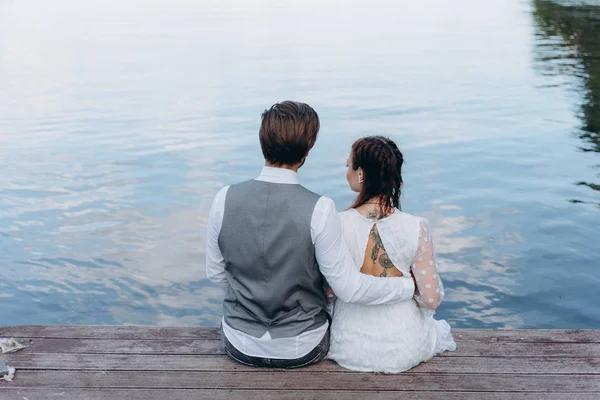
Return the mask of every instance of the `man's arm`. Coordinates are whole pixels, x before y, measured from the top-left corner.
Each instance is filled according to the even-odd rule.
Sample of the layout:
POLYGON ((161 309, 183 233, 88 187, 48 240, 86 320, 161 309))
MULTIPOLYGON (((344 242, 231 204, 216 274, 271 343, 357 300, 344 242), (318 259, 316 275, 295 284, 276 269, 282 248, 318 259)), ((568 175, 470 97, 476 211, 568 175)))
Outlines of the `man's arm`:
POLYGON ((216 285, 225 290, 229 289, 225 273, 225 261, 219 248, 218 241, 223 219, 225 202, 228 186, 218 192, 214 199, 208 215, 206 243, 206 274, 208 279, 216 285))
POLYGON ((354 263, 342 237, 341 226, 333 200, 321 196, 314 211, 311 227, 315 227, 313 231, 315 246, 316 258, 322 273, 338 298, 345 302, 352 302, 370 305, 390 303, 407 300, 413 297, 415 286, 412 278, 408 277, 380 278, 362 274, 354 263))

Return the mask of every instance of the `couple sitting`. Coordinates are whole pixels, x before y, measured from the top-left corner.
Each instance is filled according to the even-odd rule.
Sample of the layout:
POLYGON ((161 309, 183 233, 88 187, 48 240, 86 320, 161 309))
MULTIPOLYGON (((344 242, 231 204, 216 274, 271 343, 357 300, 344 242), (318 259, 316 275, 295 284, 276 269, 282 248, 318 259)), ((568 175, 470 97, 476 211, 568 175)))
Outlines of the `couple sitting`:
POLYGON ((437 270, 432 238, 427 221, 400 211, 402 153, 392 140, 378 136, 361 138, 353 144, 348 161, 347 180, 352 190, 359 193, 355 201, 347 211, 337 214, 334 202, 329 198, 315 194, 298 184, 297 173, 315 143, 320 125, 317 113, 308 104, 286 101, 275 105, 263 113, 259 136, 266 164, 258 178, 223 188, 215 197, 208 218, 206 268, 208 278, 226 291, 223 305, 222 336, 227 354, 238 362, 253 366, 283 368, 302 367, 328 358, 349 369, 363 371, 400 372, 407 370, 445 350, 454 350, 455 345, 447 322, 433 320, 433 312, 441 302, 444 292, 437 270), (332 313, 328 313, 328 299, 335 300, 332 313))

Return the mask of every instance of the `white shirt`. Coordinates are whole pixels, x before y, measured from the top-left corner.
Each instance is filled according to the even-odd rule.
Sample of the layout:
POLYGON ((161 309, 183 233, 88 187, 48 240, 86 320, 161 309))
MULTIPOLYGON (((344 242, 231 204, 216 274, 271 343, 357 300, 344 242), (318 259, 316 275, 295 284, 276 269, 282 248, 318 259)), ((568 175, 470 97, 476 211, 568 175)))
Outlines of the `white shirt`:
MULTIPOLYGON (((412 278, 379 278, 362 274, 358 271, 342 238, 341 226, 333 200, 323 196, 316 202, 311 221, 311 236, 315 249, 315 256, 321 272, 339 299, 346 302, 354 302, 369 305, 381 304, 411 299, 414 293, 414 284, 412 278)), ((259 339, 227 326, 223 318, 223 331, 226 337, 237 350, 249 356, 267 358, 294 359, 306 355, 318 345, 327 331, 328 323, 314 330, 305 332, 295 337, 272 339, 268 331, 259 339)), ((224 187, 215 197, 208 216, 206 254, 206 273, 209 280, 225 290, 229 287, 225 272, 225 261, 218 245, 218 241, 223 219, 226 195, 229 187, 224 187)), ((289 169, 268 167, 265 166, 256 180, 284 184, 298 184, 297 173, 289 169)))

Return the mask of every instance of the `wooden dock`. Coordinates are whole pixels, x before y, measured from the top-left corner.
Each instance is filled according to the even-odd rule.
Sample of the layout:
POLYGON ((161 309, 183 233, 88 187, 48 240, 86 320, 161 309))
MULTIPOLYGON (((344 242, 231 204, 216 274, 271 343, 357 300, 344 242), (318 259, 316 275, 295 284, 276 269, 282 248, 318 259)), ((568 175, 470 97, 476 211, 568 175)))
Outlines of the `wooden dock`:
POLYGON ((359 400, 366 399, 393 400, 400 399, 423 400, 503 400, 509 399, 600 400, 600 331, 484 330, 454 330, 458 351, 438 356, 406 373, 393 375, 349 372, 329 361, 298 370, 273 370, 252 368, 237 364, 225 357, 217 328, 172 328, 93 326, 22 326, 18 327, 0 327, 0 337, 14 337, 31 346, 15 353, 0 355, 0 360, 17 369, 13 382, 0 381, 0 400, 36 400, 40 399, 115 400, 262 399, 336 399, 359 400))

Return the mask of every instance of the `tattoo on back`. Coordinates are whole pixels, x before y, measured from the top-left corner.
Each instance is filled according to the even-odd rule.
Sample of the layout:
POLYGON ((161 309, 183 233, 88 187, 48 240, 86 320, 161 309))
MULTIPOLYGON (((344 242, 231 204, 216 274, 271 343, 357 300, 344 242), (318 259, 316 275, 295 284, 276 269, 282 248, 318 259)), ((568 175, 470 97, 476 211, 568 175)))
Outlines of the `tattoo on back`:
POLYGON ((378 211, 376 210, 372 210, 366 214, 366 218, 371 219, 369 220, 375 221, 379 219, 380 217, 380 215, 378 211))
POLYGON ((379 258, 379 263, 383 268, 383 272, 379 275, 382 277, 387 277, 387 269, 392 268, 394 267, 393 263, 392 263, 387 254, 388 253, 383 253, 379 258))
POLYGON ((373 246, 371 254, 371 260, 372 260, 374 264, 377 260, 380 249, 383 248, 383 245, 380 238, 376 224, 374 224, 370 232, 370 236, 373 242, 373 246))
POLYGON ((387 277, 387 269, 395 267, 386 252, 380 236, 378 232, 377 226, 378 225, 374 224, 370 232, 370 237, 373 242, 373 247, 371 253, 371 259, 374 265, 379 258, 379 265, 384 268, 382 272, 381 271, 380 277, 387 277), (382 249, 383 252, 380 256, 379 254, 382 249))

